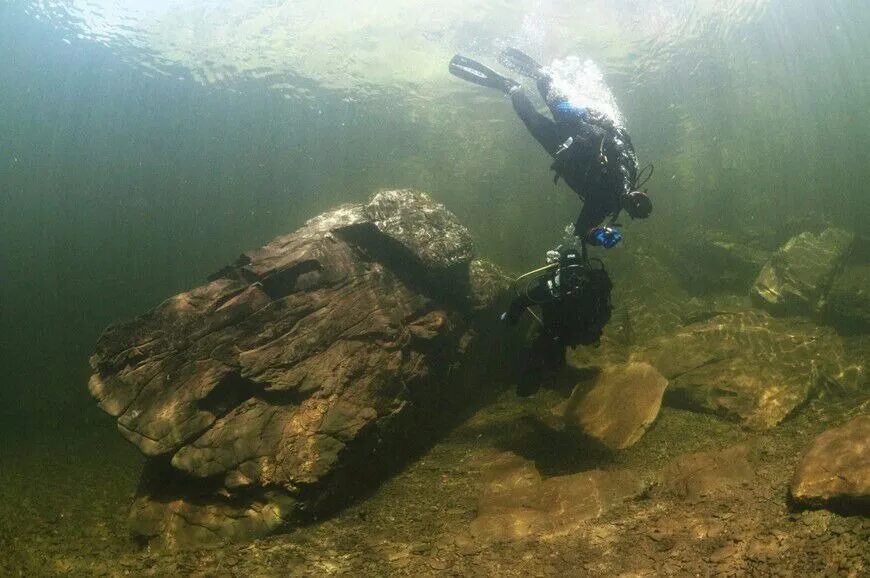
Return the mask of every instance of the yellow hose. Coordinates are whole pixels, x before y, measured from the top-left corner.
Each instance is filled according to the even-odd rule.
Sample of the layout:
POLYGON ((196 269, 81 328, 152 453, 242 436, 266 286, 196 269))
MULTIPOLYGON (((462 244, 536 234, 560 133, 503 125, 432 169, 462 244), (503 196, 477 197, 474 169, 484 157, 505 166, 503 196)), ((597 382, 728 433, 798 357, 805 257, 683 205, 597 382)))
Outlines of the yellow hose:
POLYGON ((547 265, 526 273, 516 278, 513 282, 515 287, 524 279, 544 272, 558 267, 560 263, 556 262, 547 265))
MULTIPOLYGON (((520 293, 518 285, 521 281, 525 279, 545 272, 558 267, 560 263, 555 262, 528 272, 514 279, 513 284, 515 292, 519 297, 520 293)), ((544 323, 535 313, 530 307, 526 307, 526 309, 535 320, 544 328, 544 323)))

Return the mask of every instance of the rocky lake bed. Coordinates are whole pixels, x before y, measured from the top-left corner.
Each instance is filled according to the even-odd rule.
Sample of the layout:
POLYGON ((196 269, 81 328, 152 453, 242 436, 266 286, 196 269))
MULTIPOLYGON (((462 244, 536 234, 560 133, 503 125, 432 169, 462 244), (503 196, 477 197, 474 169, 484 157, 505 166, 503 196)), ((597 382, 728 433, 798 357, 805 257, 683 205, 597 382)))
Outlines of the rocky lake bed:
MULTIPOLYGON (((547 391, 530 401, 505 392, 471 415, 434 446, 370 494, 330 518, 250 542, 179 551, 136 548, 129 536, 127 512, 142 460, 120 441, 101 448, 101 456, 61 467, 44 460, 17 470, 45 479, 58 475, 50 486, 29 490, 25 481, 4 479, 3 488, 18 501, 3 500, 4 551, 11 553, 0 562, 3 575, 267 575, 515 575, 731 575, 738 574, 863 576, 870 565, 870 519, 865 515, 793 506, 788 491, 802 456, 815 437, 850 420, 850 414, 869 410, 868 400, 808 404, 784 424, 765 432, 751 432, 712 415, 664 407, 643 440, 618 453, 548 426, 553 405, 564 401, 564 392, 547 391), (531 477, 531 487, 541 486, 541 479, 580 478, 588 471, 629 472, 640 484, 603 507, 580 488, 568 496, 574 505, 562 518, 547 501, 547 489, 525 495, 536 500, 516 504, 539 508, 553 522, 547 527, 533 526, 534 532, 509 536, 487 534, 479 516, 498 505, 484 500, 498 476, 531 477)), ((70 448, 56 448, 47 453, 61 463, 69 451, 94 440, 82 440, 70 448)), ((502 514, 523 521, 523 511, 502 514)))
POLYGON ((683 262, 690 275, 677 277, 662 254, 635 250, 615 259, 614 319, 599 345, 571 350, 566 369, 532 398, 516 397, 509 363, 498 361, 517 352, 493 322, 508 290, 508 275, 475 256, 469 232, 445 208, 417 191, 388 191, 314 219, 298 231, 244 256, 201 287, 172 298, 137 320, 107 329, 92 360, 91 392, 135 450, 118 436, 90 436, 50 444, 0 470, 1 575, 455 575, 459 576, 866 575, 870 570, 870 347, 866 241, 838 228, 799 233, 774 250, 700 234, 693 239, 704 262, 683 262), (716 293, 703 280, 725 271, 716 293))

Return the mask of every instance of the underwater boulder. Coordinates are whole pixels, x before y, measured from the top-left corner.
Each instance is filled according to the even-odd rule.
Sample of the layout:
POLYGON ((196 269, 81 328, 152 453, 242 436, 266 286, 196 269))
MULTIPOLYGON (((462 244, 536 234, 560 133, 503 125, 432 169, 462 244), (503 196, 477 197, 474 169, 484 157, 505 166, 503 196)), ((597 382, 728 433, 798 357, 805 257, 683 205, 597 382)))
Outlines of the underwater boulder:
POLYGON ((658 338, 632 354, 632 360, 648 362, 669 380, 665 403, 674 406, 710 412, 733 419, 752 429, 766 429, 776 426, 821 387, 840 392, 855 391, 867 383, 866 360, 845 347, 842 339, 832 330, 799 318, 776 318, 759 310, 721 314, 686 326, 669 335, 658 338))
POLYGON ((820 305, 845 259, 854 240, 854 235, 841 229, 830 228, 817 235, 809 232, 802 233, 789 240, 771 259, 764 267, 752 287, 750 294, 755 304, 774 314, 808 315, 818 313, 820 305))
POLYGON ((171 298, 134 321, 109 328, 101 337, 91 361, 94 373, 88 386, 102 409, 116 417, 119 431, 149 458, 131 514, 133 532, 143 540, 172 547, 262 536, 303 516, 313 516, 378 474, 378 468, 403 452, 422 427, 438 419, 446 399, 465 395, 456 367, 469 356, 476 321, 496 317, 491 309, 507 288, 507 278, 493 265, 473 259, 473 239, 452 213, 420 191, 404 190, 376 193, 367 204, 346 205, 308 221, 303 227, 239 258, 237 262, 215 274, 207 284, 171 298))
POLYGON ((842 426, 828 430, 817 437, 808 449, 796 471, 790 486, 790 495, 795 504, 807 507, 825 507, 852 512, 870 513, 870 415, 859 415, 842 426))
POLYGON ((619 450, 633 446, 657 418, 668 382, 655 368, 646 363, 630 363, 604 368, 588 391, 579 386, 573 391, 563 410, 563 416, 566 423, 579 429, 587 435, 597 440, 610 449, 619 450))

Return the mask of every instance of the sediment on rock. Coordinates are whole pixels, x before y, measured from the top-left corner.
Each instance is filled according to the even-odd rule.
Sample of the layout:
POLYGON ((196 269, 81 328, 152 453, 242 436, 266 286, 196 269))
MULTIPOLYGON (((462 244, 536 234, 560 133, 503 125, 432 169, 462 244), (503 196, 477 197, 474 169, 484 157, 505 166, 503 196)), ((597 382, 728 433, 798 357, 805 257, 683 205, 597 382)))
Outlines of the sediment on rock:
POLYGON ((867 384, 866 359, 855 358, 832 329, 817 326, 807 320, 774 318, 763 312, 748 311, 720 315, 683 327, 672 334, 658 338, 632 354, 632 359, 649 363, 669 380, 666 404, 711 412, 736 420, 753 429, 765 429, 775 426, 808 400, 820 388, 830 388, 845 392, 857 390, 867 384))
POLYGON ((828 430, 817 437, 806 452, 791 481, 790 496, 795 504, 804 507, 824 507, 851 512, 870 513, 870 415, 860 415, 842 426, 828 430))
POLYGON ((819 312, 821 303, 843 264, 855 239, 854 235, 844 230, 830 228, 817 235, 807 232, 797 235, 786 243, 763 268, 751 290, 751 296, 757 305, 775 314, 811 315, 819 312))
POLYGON ((726 497, 736 488, 743 484, 751 484, 755 469, 754 463, 756 459, 751 445, 743 443, 720 451, 701 452, 682 455, 666 466, 660 474, 660 480, 655 494, 662 496, 693 501, 715 497, 726 497))
POLYGON ((632 363, 623 365, 609 366, 604 368, 588 391, 578 384, 569 399, 559 411, 567 425, 577 428, 610 449, 617 450, 628 448, 637 442, 657 418, 668 381, 651 366, 645 363, 632 363))
POLYGON ((496 542, 520 540, 526 538, 544 540, 574 532, 585 523, 596 518, 625 501, 642 493, 646 486, 634 472, 594 470, 569 475, 543 478, 533 463, 510 453, 504 453, 485 466, 487 473, 484 489, 479 499, 478 512, 469 529, 472 539, 482 542, 496 542))

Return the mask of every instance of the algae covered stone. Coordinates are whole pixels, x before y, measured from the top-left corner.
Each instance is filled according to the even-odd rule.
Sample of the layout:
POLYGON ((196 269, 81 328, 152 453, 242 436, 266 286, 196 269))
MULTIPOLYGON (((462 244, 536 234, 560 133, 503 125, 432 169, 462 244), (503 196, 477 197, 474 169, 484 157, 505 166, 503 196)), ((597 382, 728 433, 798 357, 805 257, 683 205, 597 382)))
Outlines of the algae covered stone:
POLYGON ((790 487, 790 495, 797 504, 810 507, 833 507, 870 513, 870 415, 860 415, 842 426, 828 430, 817 437, 807 451, 796 471, 790 487))
POLYGON ((817 312, 820 301, 826 294, 841 266, 854 240, 854 235, 841 229, 830 228, 817 235, 809 232, 802 233, 789 240, 771 259, 762 270, 752 287, 751 295, 756 304, 771 312, 778 314, 809 314, 817 312))
POLYGON ((798 318, 775 318, 759 310, 718 315, 686 326, 669 335, 658 338, 632 355, 633 360, 651 363, 669 382, 666 403, 714 413, 736 420, 753 429, 766 429, 776 425, 807 400, 818 387, 835 387, 841 391, 855 391, 866 382, 866 359, 858 358, 844 346, 843 340, 832 330, 798 318))

